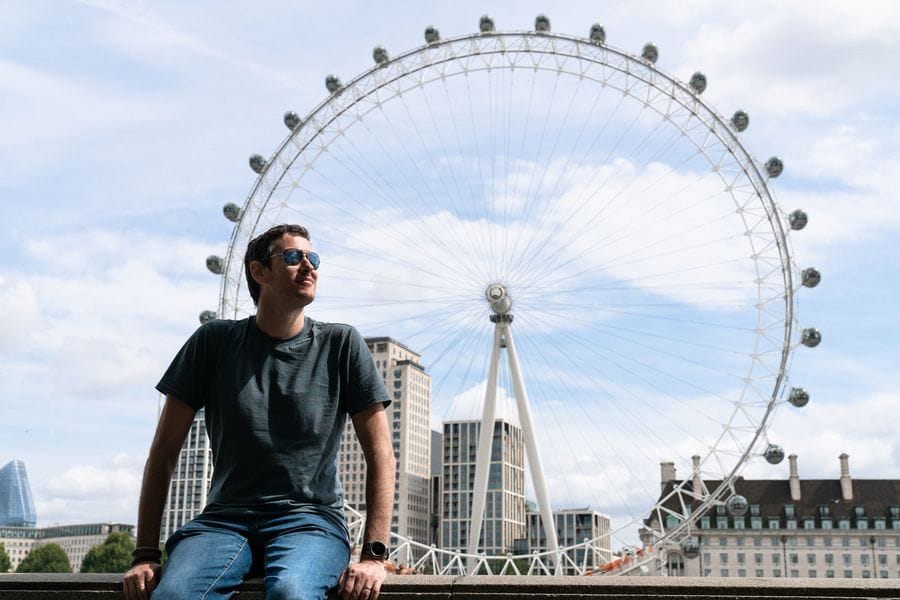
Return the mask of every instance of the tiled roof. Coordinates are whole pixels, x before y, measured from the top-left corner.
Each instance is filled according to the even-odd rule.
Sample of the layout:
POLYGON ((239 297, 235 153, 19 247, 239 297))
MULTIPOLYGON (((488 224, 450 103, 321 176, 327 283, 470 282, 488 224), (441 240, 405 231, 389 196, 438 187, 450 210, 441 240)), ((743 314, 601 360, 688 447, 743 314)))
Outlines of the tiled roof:
MULTIPOLYGON (((861 506, 865 508, 865 515, 869 517, 890 517, 890 508, 900 506, 900 480, 874 480, 856 479, 852 480, 853 499, 846 501, 842 499, 840 480, 800 480, 800 500, 796 502, 791 499, 789 480, 751 480, 737 479, 734 486, 736 493, 746 497, 750 505, 760 505, 759 516, 784 516, 784 506, 792 503, 795 507, 795 515, 798 519, 805 517, 819 517, 819 506, 828 506, 832 517, 836 519, 843 517, 853 517, 854 507, 861 506)), ((665 485, 661 496, 667 496, 679 482, 670 480, 665 485)), ((721 485, 722 481, 704 481, 707 488, 711 493, 721 485)), ((666 504, 669 509, 678 510, 678 501, 673 496, 666 504)))

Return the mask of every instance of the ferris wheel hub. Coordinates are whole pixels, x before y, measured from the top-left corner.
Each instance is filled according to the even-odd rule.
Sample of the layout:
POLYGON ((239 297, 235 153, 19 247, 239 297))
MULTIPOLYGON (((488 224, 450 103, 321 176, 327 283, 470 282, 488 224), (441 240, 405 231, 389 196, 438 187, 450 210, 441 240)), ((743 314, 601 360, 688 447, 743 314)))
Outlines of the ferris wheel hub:
POLYGON ((493 312, 496 315, 507 315, 511 309, 512 303, 508 292, 505 286, 499 283, 494 283, 488 286, 485 294, 493 312))

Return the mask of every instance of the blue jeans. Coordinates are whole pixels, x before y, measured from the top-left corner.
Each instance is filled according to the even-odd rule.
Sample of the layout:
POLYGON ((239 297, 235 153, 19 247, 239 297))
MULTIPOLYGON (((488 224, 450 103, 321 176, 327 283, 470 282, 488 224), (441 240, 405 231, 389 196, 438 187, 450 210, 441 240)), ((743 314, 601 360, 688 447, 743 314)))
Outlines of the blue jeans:
POLYGON ((350 550, 345 532, 335 522, 319 514, 307 513, 270 515, 228 515, 202 514, 176 531, 166 543, 168 558, 159 585, 152 594, 152 600, 228 599, 251 570, 264 576, 267 600, 322 600, 337 584, 341 573, 348 566, 350 550))

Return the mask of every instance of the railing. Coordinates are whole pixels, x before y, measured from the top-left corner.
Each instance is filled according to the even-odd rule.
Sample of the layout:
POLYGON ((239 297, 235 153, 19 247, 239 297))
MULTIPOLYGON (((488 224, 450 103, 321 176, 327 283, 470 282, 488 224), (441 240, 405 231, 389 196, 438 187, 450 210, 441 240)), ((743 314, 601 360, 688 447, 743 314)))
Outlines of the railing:
MULTIPOLYGON (((415 576, 389 576, 383 588, 383 600, 434 600, 523 599, 527 600, 574 599, 674 600, 735 599, 796 600, 817 598, 840 599, 871 599, 900 598, 900 579, 787 579, 755 578, 573 577, 477 576, 464 577, 419 575, 415 576)), ((120 574, 0 574, 0 600, 91 600, 122 599, 120 574)), ((262 580, 254 579, 245 582, 234 598, 240 600, 264 600, 262 580)))

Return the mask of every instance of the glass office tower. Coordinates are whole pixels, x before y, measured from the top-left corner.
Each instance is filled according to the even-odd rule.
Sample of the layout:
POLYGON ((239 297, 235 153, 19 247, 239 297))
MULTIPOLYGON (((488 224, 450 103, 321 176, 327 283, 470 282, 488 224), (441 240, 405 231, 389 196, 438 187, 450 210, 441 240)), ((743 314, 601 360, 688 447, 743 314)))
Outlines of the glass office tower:
POLYGON ((36 512, 24 463, 18 460, 13 460, 0 469, 0 526, 23 527, 34 527, 36 523, 36 512))

